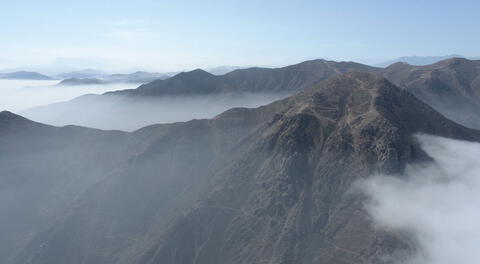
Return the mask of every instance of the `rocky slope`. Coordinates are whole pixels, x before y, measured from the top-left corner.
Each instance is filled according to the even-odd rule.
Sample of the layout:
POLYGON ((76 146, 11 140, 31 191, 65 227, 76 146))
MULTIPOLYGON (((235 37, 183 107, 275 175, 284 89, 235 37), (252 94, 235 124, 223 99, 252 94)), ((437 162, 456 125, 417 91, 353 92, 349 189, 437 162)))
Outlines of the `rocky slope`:
MULTIPOLYGON (((19 179, 15 184, 3 185, 2 192, 8 192, 13 200, 22 196, 16 190, 29 190, 39 178, 44 185, 36 190, 43 199, 25 198, 19 214, 27 212, 41 219, 40 224, 26 223, 17 230, 29 230, 20 238, 12 235, 18 245, 19 251, 5 253, 11 263, 219 263, 379 263, 382 256, 399 249, 416 250, 404 234, 387 232, 374 228, 362 205, 362 200, 349 192, 352 183, 377 171, 394 173, 402 171, 408 162, 423 162, 429 159, 411 136, 418 132, 460 139, 480 141, 480 133, 452 122, 404 90, 395 86, 383 78, 368 73, 349 73, 322 82, 296 95, 260 108, 250 109, 240 108, 232 109, 212 119, 146 127, 132 133, 93 130, 75 127, 55 128, 34 123, 9 113, 0 113, 0 156, 2 183, 9 179, 19 179), (20 166, 27 155, 32 160, 27 167, 20 166), (13 159, 17 165, 6 166, 13 159), (38 213, 30 208, 43 208, 38 213)), ((5 230, 9 223, 5 217, 5 230)))
POLYGON ((404 88, 418 98, 449 118, 464 125, 474 128, 480 129, 480 86, 480 61, 476 60, 469 60, 461 58, 453 58, 430 65, 426 66, 414 66, 403 63, 396 63, 379 72, 388 79, 400 87, 404 88))

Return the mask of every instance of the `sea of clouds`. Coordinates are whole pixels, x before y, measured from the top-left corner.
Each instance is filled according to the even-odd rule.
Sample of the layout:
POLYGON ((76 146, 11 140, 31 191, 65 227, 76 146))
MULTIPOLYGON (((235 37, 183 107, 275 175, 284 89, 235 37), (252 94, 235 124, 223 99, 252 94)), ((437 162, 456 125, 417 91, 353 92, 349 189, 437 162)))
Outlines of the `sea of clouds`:
POLYGON ((360 190, 369 197, 365 205, 368 212, 373 218, 376 224, 383 229, 405 232, 412 236, 417 245, 417 253, 403 260, 398 260, 397 263, 422 264, 450 264, 454 263, 469 264, 479 264, 480 253, 480 144, 426 135, 416 136, 424 150, 434 161, 427 164, 410 165, 403 176, 377 175, 358 183, 360 190))

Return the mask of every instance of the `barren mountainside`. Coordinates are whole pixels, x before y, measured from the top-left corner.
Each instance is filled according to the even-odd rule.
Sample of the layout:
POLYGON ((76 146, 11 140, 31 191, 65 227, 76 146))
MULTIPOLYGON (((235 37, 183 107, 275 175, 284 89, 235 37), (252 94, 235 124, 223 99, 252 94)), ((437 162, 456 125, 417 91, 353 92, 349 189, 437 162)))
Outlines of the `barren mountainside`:
MULTIPOLYGON (((26 214, 42 220, 35 226, 20 222, 10 226, 1 226, 6 230, 16 230, 0 238, 0 243, 16 246, 0 255, 8 263, 50 264, 55 263, 165 263, 180 264, 187 263, 381 263, 381 257, 398 249, 415 250, 415 244, 404 235, 374 228, 363 207, 361 198, 349 192, 352 182, 378 172, 400 173, 408 162, 424 162, 430 160, 411 135, 423 133, 480 142, 480 133, 450 121, 408 92, 375 74, 353 72, 334 77, 304 89, 298 94, 262 107, 252 109, 236 108, 227 111, 212 119, 152 126, 130 133, 97 130, 75 127, 56 128, 35 123, 7 112, 0 113, 0 173, 2 180, 0 194, 23 205, 15 214, 26 214), (27 157, 35 164, 42 164, 41 168, 10 163, 18 157, 27 157), (40 179, 43 185, 34 188, 40 179)), ((1 200, 3 210, 10 208, 1 200)))
MULTIPOLYGON (((480 110, 480 64, 478 60, 469 60, 461 58, 453 58, 424 66, 414 66, 401 62, 393 64, 386 68, 376 68, 352 62, 339 62, 320 60, 313 60, 281 68, 253 68, 236 70, 223 75, 214 75, 202 70, 181 73, 164 80, 157 80, 142 85, 137 88, 111 92, 101 95, 92 95, 77 98, 67 102, 39 107, 25 111, 25 115, 48 123, 62 124, 71 119, 71 123, 93 126, 95 122, 88 123, 84 120, 93 120, 97 117, 106 120, 111 120, 123 115, 122 111, 131 104, 140 103, 146 100, 150 102, 167 98, 185 98, 202 100, 202 96, 217 96, 225 98, 236 98, 239 94, 258 95, 274 95, 278 98, 295 93, 331 77, 350 72, 365 72, 374 73, 386 78, 401 88, 405 89, 430 106, 448 118, 463 125, 476 129, 480 129, 480 119, 477 114, 480 110), (104 111, 106 106, 108 111, 104 111)), ((136 108, 128 112, 134 113, 136 108)))
POLYGON ((480 128, 480 119, 478 114, 480 111, 480 61, 476 60, 469 60, 461 58, 453 58, 433 64, 425 66, 414 66, 403 63, 397 63, 390 66, 381 71, 381 74, 400 87, 404 88, 421 100, 428 104, 447 117, 455 121, 467 126, 478 129, 480 128))
POLYGON ((291 92, 298 91, 335 75, 353 71, 373 72, 376 68, 352 62, 340 62, 328 61, 319 59, 304 62, 280 68, 252 68, 236 70, 223 75, 215 75, 199 69, 193 71, 181 73, 173 77, 166 80, 157 80, 147 84, 142 85, 136 89, 114 92, 109 94, 136 96, 152 96, 181 95, 186 96, 225 93, 266 93, 291 92))

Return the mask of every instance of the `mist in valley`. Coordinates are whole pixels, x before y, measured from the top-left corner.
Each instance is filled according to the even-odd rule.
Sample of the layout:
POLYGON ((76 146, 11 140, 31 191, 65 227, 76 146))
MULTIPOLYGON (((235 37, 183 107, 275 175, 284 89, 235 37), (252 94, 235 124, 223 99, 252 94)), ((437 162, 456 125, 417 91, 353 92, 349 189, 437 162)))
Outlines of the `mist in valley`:
POLYGON ((112 91, 136 88, 139 84, 125 83, 118 83, 95 85, 58 85, 58 80, 49 81, 13 80, 0 80, 0 109, 14 112, 37 122, 58 126, 73 125, 83 126, 101 129, 132 131, 151 124, 180 122, 195 119, 211 118, 233 107, 255 107, 269 103, 287 96, 289 94, 240 94, 197 96, 154 97, 133 97, 113 95, 100 95, 107 92, 112 91))
POLYGON ((171 123, 198 119, 211 118, 233 107, 255 107, 264 105, 286 96, 288 94, 252 94, 245 93, 241 94, 195 96, 134 97, 114 95, 86 95, 67 102, 59 103, 33 108, 19 113, 30 119, 43 123, 57 126, 76 125, 101 129, 131 131, 150 125, 160 123, 171 123))
POLYGON ((478 250, 480 243, 480 165, 478 161, 480 154, 480 144, 420 134, 417 138, 423 149, 434 160, 426 164, 410 165, 403 176, 377 175, 358 184, 361 190, 369 197, 366 208, 376 224, 383 229, 398 231, 404 234, 409 234, 417 249, 416 255, 410 256, 401 253, 385 257, 397 263, 424 264, 448 264, 452 263, 475 264, 480 257, 478 250))
POLYGON ((68 86, 58 85, 59 80, 0 80, 0 110, 6 110, 18 113, 34 107, 44 105, 70 100, 76 97, 86 94, 98 94, 110 91, 134 88, 139 85, 133 84, 119 83, 104 85, 82 85, 68 86))

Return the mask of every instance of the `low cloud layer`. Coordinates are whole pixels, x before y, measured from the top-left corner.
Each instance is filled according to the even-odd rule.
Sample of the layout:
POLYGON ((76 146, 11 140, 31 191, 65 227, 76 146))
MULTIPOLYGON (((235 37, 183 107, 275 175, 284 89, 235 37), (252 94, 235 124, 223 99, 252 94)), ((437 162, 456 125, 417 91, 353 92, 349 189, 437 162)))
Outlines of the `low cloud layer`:
POLYGON ((370 198, 366 204, 367 210, 380 227, 388 230, 403 231, 408 232, 418 244, 417 254, 400 263, 419 264, 450 264, 454 263, 471 264, 477 264, 480 258, 479 248, 480 244, 480 144, 425 135, 417 136, 423 149, 435 161, 427 165, 410 165, 403 176, 378 175, 359 183, 362 191, 370 198))
POLYGON ((121 83, 117 84, 101 85, 87 85, 65 86, 56 85, 60 82, 57 80, 50 81, 36 80, 0 80, 0 111, 5 110, 17 112, 30 108, 43 105, 64 101, 89 93, 97 94, 115 90, 134 88, 139 85, 133 84, 125 84, 121 83))
POLYGON ((269 103, 286 95, 280 94, 238 94, 236 95, 224 95, 163 97, 134 97, 110 95, 106 96, 87 95, 68 102, 60 103, 32 109, 20 112, 20 114, 35 121, 57 126, 72 125, 77 125, 102 129, 132 131, 152 124, 188 121, 194 119, 211 118, 233 107, 255 107, 269 103))
POLYGON ((233 107, 257 107, 287 96, 287 94, 253 94, 219 95, 188 97, 184 96, 151 98, 147 97, 109 96, 101 96, 97 95, 110 91, 135 88, 137 84, 125 83, 120 83, 100 85, 86 85, 60 86, 57 81, 0 80, 0 111, 5 110, 11 111, 38 122, 57 126, 76 125, 102 129, 113 129, 129 131, 135 130, 151 124, 187 121, 192 119, 211 118, 233 107))

